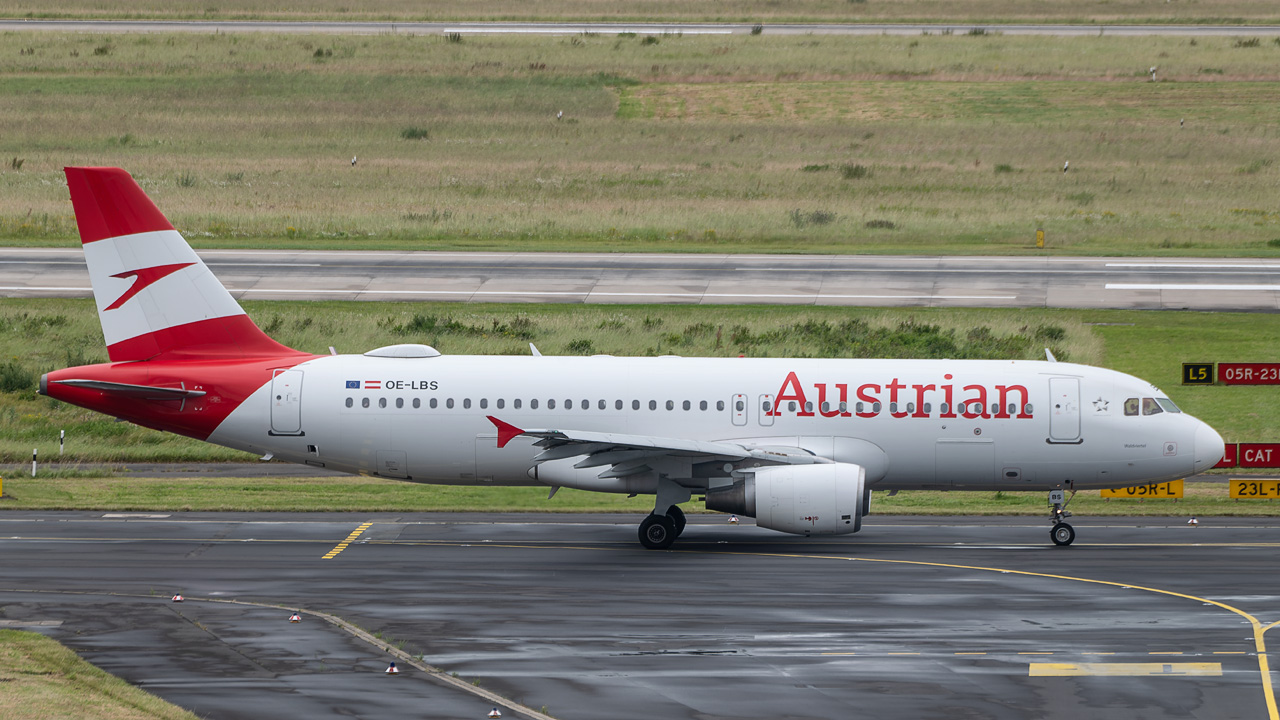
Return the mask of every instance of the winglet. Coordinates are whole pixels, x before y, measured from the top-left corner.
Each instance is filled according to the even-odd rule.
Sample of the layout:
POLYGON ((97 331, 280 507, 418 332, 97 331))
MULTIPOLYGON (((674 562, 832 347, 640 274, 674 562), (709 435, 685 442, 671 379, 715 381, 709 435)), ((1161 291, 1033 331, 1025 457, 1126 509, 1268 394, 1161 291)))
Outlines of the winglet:
POLYGON ((493 423, 498 432, 497 445, 498 448, 503 448, 514 438, 525 433, 523 430, 515 426, 500 420, 492 416, 486 416, 489 421, 493 423))

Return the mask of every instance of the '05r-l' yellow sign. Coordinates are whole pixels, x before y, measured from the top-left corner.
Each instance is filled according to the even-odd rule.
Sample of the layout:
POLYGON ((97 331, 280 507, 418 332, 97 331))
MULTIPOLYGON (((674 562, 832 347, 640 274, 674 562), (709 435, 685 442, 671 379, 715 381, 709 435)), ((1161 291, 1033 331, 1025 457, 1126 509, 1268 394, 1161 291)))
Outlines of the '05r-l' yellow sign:
POLYGON ((1119 489, 1102 489, 1101 498, 1177 499, 1183 498, 1184 480, 1176 480, 1163 483, 1145 485, 1119 489))

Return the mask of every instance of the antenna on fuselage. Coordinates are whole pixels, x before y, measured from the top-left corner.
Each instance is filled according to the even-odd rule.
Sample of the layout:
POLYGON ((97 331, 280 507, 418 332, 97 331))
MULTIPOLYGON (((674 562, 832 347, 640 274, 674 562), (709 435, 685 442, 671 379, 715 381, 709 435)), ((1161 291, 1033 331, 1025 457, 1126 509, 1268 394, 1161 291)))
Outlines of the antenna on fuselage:
POLYGON ((1046 358, 1048 362, 1057 362, 1056 357, 1052 353, 1050 349, 1046 347, 1045 350, 1046 358))
POLYGON ((532 355, 536 357, 541 357, 542 354, 536 347, 533 343, 529 343, 529 345, 532 355))

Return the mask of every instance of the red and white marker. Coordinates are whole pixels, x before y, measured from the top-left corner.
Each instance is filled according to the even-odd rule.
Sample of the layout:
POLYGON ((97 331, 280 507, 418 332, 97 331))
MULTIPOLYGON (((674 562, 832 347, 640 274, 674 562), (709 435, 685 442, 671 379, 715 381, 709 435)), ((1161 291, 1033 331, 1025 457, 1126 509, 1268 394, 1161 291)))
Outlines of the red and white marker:
POLYGON ((301 617, 299 613, 295 612, 290 617, 290 623, 298 623, 301 621, 301 617))
POLYGON ((1188 520, 1187 524, 1191 526, 1198 526, 1198 520, 1196 517, 1192 517, 1188 520))
POLYGON ((740 522, 736 515, 737 514, 731 514, 727 523, 736 525, 740 522))
POLYGON ((491 719, 496 720, 502 717, 501 712, 495 707, 489 712, 487 717, 491 719))
POLYGON ((391 662, 385 672, 386 675, 398 675, 400 672, 395 663, 391 662))
POLYGON ((185 600, 181 594, 175 594, 172 598, 172 602, 177 603, 183 602, 185 600))

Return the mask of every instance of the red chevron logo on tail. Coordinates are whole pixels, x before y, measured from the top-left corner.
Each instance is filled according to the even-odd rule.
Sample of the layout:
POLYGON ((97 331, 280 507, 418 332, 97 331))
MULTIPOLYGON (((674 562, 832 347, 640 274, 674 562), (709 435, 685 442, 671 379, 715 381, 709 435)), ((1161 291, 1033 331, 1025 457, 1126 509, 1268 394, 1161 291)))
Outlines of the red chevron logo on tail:
POLYGON ((104 310, 112 310, 120 307, 148 286, 177 271, 196 263, 175 263, 177 264, 162 265, 114 274, 110 277, 123 279, 130 277, 134 277, 134 282, 130 288, 104 310))

